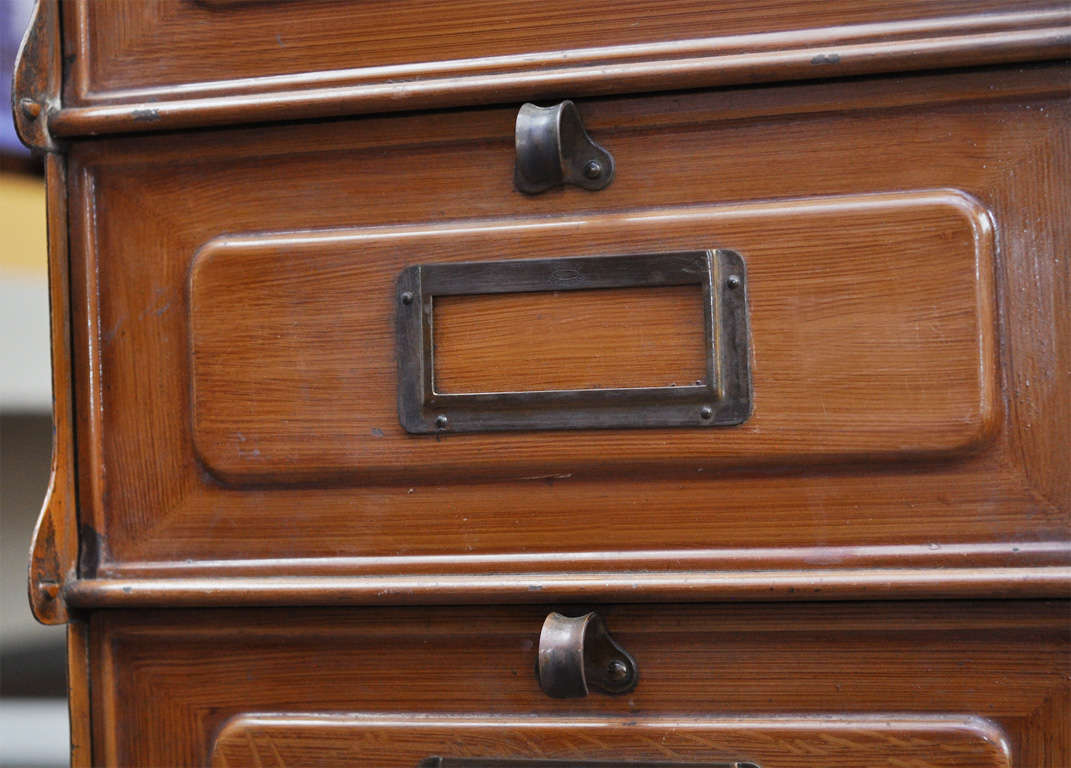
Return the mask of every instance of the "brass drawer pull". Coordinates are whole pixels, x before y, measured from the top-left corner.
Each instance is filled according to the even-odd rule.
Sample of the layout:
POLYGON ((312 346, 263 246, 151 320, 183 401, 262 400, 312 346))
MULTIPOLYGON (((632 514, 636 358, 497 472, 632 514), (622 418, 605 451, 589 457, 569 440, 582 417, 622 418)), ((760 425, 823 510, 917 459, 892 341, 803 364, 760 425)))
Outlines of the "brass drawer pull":
POLYGON ((614 159, 610 153, 590 138, 585 129, 576 106, 568 99, 553 107, 542 108, 530 103, 523 104, 518 113, 515 130, 516 163, 515 170, 515 187, 524 194, 536 194, 563 184, 571 184, 590 190, 600 190, 609 185, 614 177, 614 159))
POLYGON ((638 670, 635 660, 610 635, 603 619, 595 611, 574 619, 552 611, 546 618, 540 635, 537 669, 540 686, 549 696, 557 698, 573 698, 586 696, 590 687, 612 694, 626 693, 635 688, 638 680, 638 670))

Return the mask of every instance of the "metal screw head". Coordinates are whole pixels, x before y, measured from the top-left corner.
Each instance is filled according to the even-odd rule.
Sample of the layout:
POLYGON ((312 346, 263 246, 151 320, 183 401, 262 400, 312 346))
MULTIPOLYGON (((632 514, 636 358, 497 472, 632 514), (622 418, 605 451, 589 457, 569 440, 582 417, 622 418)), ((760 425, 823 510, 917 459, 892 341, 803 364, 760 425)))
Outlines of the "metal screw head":
POLYGON ((410 305, 412 302, 414 297, 411 292, 406 291, 401 294, 401 300, 404 305, 410 305))
POLYGON ((735 275, 731 275, 726 279, 726 284, 729 289, 736 289, 741 285, 741 281, 739 276, 735 275))
POLYGON ((448 423, 448 419, 446 415, 437 415, 436 424, 437 428, 441 429, 445 429, 448 423))
POLYGON ((709 406, 703 406, 700 411, 700 415, 702 419, 707 420, 711 419, 713 415, 713 409, 709 406))
POLYGON ((33 120, 37 118, 41 112, 41 104, 38 102, 30 98, 22 98, 19 102, 20 109, 26 118, 33 120))
POLYGON ((59 585, 54 582, 45 582, 38 585, 38 588, 42 596, 46 600, 54 600, 58 597, 59 591, 59 585))
POLYGON ((596 160, 591 160, 586 165, 584 169, 584 175, 589 179, 593 180, 598 178, 602 175, 603 169, 601 163, 596 160))
POLYGON ((608 679, 616 683, 620 683, 626 681, 630 676, 630 666, 620 659, 614 659, 609 662, 607 668, 607 675, 608 679))

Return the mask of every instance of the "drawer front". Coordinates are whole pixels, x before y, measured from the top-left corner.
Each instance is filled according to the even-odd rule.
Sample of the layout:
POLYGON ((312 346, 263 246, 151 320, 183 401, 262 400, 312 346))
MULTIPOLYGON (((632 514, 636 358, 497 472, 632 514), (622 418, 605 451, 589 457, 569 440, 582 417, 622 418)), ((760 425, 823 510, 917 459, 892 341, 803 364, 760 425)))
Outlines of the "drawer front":
POLYGON ((404 609, 171 611, 102 611, 91 616, 88 643, 94 737, 93 764, 154 765, 344 765, 356 760, 379 766, 418 766, 427 758, 462 759, 564 760, 573 765, 753 763, 762 766, 924 766, 1061 768, 1069 759, 1067 602, 943 603, 599 606, 614 637, 633 657, 640 675, 635 689, 617 696, 591 691, 585 698, 553 699, 541 692, 535 672, 542 620, 554 606, 404 609))
POLYGON ((307 764, 330 768, 351 765, 357 760, 385 768, 713 768, 795 768, 799 766, 893 768, 908 766, 949 768, 1012 768, 1005 734, 984 719, 952 716, 877 716, 769 717, 600 718, 510 717, 493 718, 283 714, 242 716, 228 723, 214 743, 211 764, 228 768, 279 768, 307 764))
MULTIPOLYGON (((692 589, 669 572, 704 571, 694 586, 708 595, 758 569, 820 570, 833 583, 845 569, 887 569, 856 588, 892 589, 907 567, 933 567, 918 583, 992 584, 974 568, 1066 565, 1069 508, 1067 378, 1051 375, 1068 340, 1066 275, 1057 258, 1069 239, 1063 211, 1068 175, 1052 172, 1068 130, 1065 68, 738 91, 731 102, 712 92, 582 104, 588 128, 616 157, 616 179, 599 193, 570 187, 531 197, 512 188, 514 109, 495 109, 158 137, 111 139, 73 145, 70 159, 72 296, 77 398, 83 579, 113 580, 114 594, 159 599, 158 585, 119 584, 117 578, 184 579, 187 600, 203 578, 309 577, 310 581, 274 582, 294 599, 318 599, 311 585, 340 584, 346 600, 427 597, 448 583, 452 599, 483 589, 517 601, 570 596, 692 589), (436 434, 411 434, 399 422, 398 277, 414 266, 712 250, 736 250, 745 265, 751 412, 736 426, 453 432, 447 424, 436 434)), ((696 285, 444 297, 433 307, 435 376, 448 393, 705 385, 704 300, 696 285)), ((808 581, 770 577, 747 582, 767 597, 794 594, 808 581)), ((228 599, 258 599, 237 582, 228 599)))

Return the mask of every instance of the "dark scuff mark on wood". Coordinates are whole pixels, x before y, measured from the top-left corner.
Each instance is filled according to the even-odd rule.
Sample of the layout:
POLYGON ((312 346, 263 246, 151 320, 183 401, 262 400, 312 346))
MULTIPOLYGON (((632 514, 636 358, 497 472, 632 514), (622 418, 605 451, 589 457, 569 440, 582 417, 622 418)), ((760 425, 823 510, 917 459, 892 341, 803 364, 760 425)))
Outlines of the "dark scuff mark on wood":
POLYGON ((809 62, 813 65, 836 64, 840 63, 841 59, 840 54, 819 54, 813 57, 809 62))

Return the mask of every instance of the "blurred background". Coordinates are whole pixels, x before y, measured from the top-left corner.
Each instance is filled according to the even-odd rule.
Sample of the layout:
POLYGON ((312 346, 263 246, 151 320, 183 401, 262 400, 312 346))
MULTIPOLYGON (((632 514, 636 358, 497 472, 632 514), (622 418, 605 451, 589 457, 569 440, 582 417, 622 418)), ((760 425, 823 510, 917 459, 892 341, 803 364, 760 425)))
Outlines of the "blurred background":
POLYGON ((0 767, 25 768, 68 765, 68 726, 65 695, 65 628, 39 626, 30 615, 26 593, 27 554, 33 527, 47 486, 51 446, 51 394, 48 317, 45 198, 40 158, 33 157, 16 139, 10 111, 13 64, 34 0, 0 0, 0 767))

